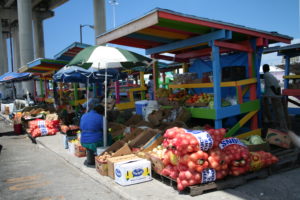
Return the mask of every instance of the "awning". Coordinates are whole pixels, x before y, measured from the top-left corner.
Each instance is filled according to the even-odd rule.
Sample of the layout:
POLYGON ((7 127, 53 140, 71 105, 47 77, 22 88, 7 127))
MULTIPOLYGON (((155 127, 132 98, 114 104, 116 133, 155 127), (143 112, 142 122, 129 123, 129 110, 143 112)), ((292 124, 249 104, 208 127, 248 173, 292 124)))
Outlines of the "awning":
POLYGON ((30 62, 25 66, 22 67, 17 71, 22 72, 29 72, 33 73, 37 75, 45 73, 52 71, 56 71, 60 69, 68 63, 67 61, 62 61, 50 59, 39 58, 35 60, 31 62, 30 62))
POLYGON ((234 24, 180 13, 169 10, 157 8, 142 17, 137 19, 117 28, 102 34, 97 37, 97 45, 101 45, 107 43, 145 49, 147 55, 153 55, 154 58, 175 61, 185 61, 189 59, 204 56, 209 56, 211 52, 210 41, 218 41, 215 45, 220 47, 220 53, 231 48, 236 49, 240 49, 247 42, 252 39, 256 39, 257 44, 260 46, 278 42, 289 43, 293 38, 276 32, 269 32, 234 24), (165 56, 161 53, 171 53, 175 56, 165 56))
POLYGON ((0 82, 13 82, 27 80, 25 79, 30 79, 31 77, 31 73, 22 73, 12 72, 8 72, 0 76, 0 82))
POLYGON ((79 52, 85 48, 90 46, 90 45, 77 42, 75 42, 73 43, 57 54, 53 56, 56 60, 71 61, 79 52))

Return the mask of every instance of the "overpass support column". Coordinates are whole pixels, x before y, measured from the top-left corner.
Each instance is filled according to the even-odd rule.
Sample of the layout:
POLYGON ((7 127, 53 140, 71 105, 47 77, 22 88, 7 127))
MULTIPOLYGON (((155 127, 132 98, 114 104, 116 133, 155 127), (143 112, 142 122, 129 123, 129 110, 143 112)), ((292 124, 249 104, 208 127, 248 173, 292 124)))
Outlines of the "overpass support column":
MULTIPOLYGON (((7 47, 6 38, 3 33, 2 29, 2 25, 0 22, 0 75, 4 74, 4 73, 8 72, 8 64, 7 47)), ((1 23, 1 18, 0 21, 1 23)))
POLYGON ((35 16, 33 21, 34 25, 34 33, 35 49, 35 53, 34 58, 43 58, 45 57, 44 40, 43 20, 39 16, 35 16))
POLYGON ((19 37, 19 33, 18 26, 16 26, 12 29, 13 45, 13 64, 14 64, 13 69, 14 73, 15 71, 16 73, 21 66, 20 65, 20 54, 19 37))
POLYGON ((105 4, 105 0, 94 0, 94 22, 95 40, 95 45, 96 43, 96 37, 102 33, 106 32, 106 17, 105 4))
POLYGON ((20 52, 20 67, 26 65, 28 62, 33 60, 34 56, 33 40, 32 21, 32 4, 31 0, 17 0, 18 13, 19 31, 20 52))

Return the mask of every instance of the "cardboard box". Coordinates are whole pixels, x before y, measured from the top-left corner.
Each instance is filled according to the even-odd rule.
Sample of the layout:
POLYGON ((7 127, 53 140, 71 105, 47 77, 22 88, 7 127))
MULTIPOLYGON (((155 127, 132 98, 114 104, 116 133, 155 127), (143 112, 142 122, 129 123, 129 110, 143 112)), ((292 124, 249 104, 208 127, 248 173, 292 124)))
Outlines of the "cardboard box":
POLYGON ((130 133, 126 134, 124 138, 121 140, 125 142, 130 142, 140 134, 142 133, 144 129, 138 128, 134 128, 130 133))
POLYGON ((130 160, 119 162, 114 164, 115 172, 115 182, 123 186, 135 184, 144 182, 152 180, 151 171, 151 162, 145 159, 139 159, 137 160, 130 160))
POLYGON ((156 173, 160 174, 161 172, 164 168, 165 167, 163 163, 162 159, 160 159, 160 158, 153 155, 149 154, 152 168, 156 173))
POLYGON ((113 157, 121 156, 125 155, 130 154, 132 153, 130 148, 126 142, 122 141, 118 141, 114 143, 103 152, 102 152, 101 156, 102 155, 106 152, 112 152, 114 153, 113 157))
POLYGON ((159 133, 158 133, 149 140, 141 147, 141 149, 142 151, 147 152, 152 150, 159 145, 162 144, 163 140, 163 136, 159 133))
POLYGON ((160 134, 161 136, 161 131, 157 129, 153 129, 149 128, 147 129, 146 129, 130 142, 129 141, 129 146, 132 148, 142 148, 151 140, 153 140, 153 138, 157 138, 160 136, 156 134, 160 134))
POLYGON ((95 165, 96 171, 100 174, 104 176, 108 176, 108 166, 107 162, 100 162, 98 158, 99 157, 95 157, 95 165))
MULTIPOLYGON (((105 152, 114 153, 112 156, 113 157, 115 157, 127 155, 132 153, 131 150, 126 142, 122 141, 117 141, 105 150, 100 156, 104 154, 105 152)), ((98 160, 98 156, 95 157, 96 169, 101 175, 106 176, 108 175, 108 166, 107 161, 105 162, 101 162, 98 160)))
POLYGON ((107 170, 108 176, 112 178, 113 180, 114 178, 114 164, 119 162, 131 160, 140 159, 142 159, 133 154, 130 154, 128 155, 121 156, 109 158, 107 160, 107 170))
POLYGON ((291 148, 292 146, 292 141, 287 132, 285 132, 273 129, 268 129, 266 137, 266 141, 270 144, 276 145, 283 148, 291 148))

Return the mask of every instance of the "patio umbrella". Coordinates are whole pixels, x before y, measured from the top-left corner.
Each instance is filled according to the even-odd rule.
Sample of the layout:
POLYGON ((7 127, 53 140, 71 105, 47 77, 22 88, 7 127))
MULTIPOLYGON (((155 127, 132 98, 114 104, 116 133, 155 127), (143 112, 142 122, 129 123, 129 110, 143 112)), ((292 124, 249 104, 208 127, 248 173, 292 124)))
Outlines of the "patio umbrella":
POLYGON ((115 47, 101 46, 91 46, 86 48, 81 51, 72 59, 68 65, 75 65, 80 66, 86 69, 90 67, 99 69, 114 68, 126 68, 128 69, 134 67, 147 65, 153 60, 149 58, 131 51, 115 47))
POLYGON ((22 81, 27 80, 32 78, 32 74, 30 73, 24 73, 12 72, 8 72, 0 76, 0 83, 10 83, 12 84, 13 92, 13 96, 14 100, 16 98, 16 94, 14 82, 22 81))
POLYGON ((89 71, 81 67, 75 66, 66 66, 62 68, 53 75, 53 80, 57 82, 71 82, 86 83, 87 79, 90 77, 92 73, 89 71))
POLYGON ((69 65, 75 65, 80 66, 86 69, 88 68, 92 69, 94 68, 98 70, 105 69, 105 111, 103 131, 104 139, 104 148, 107 143, 106 138, 107 140, 107 120, 106 122, 107 116, 107 79, 108 69, 117 68, 129 69, 134 67, 141 66, 147 66, 151 64, 152 59, 147 57, 128 50, 123 49, 115 47, 101 46, 90 46, 81 51, 70 61, 69 65))

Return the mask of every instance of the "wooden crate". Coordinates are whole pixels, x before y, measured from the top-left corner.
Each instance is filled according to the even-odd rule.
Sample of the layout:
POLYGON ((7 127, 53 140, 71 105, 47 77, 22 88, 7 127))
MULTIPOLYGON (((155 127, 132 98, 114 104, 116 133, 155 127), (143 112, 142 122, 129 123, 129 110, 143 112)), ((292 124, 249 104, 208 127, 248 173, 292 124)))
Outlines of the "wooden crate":
MULTIPOLYGON (((259 179, 268 177, 269 173, 269 169, 265 168, 255 172, 251 172, 243 175, 237 176, 227 176, 225 179, 205 184, 201 184, 197 185, 189 186, 184 190, 179 193, 184 194, 186 194, 191 196, 195 196, 200 195, 206 192, 210 192, 212 191, 228 189, 237 187, 255 179, 259 179)), ((170 186, 174 188, 175 189, 177 189, 177 185, 176 181, 168 177, 158 174, 154 172, 153 177, 170 186)))
POLYGON ((278 157, 279 161, 275 164, 271 166, 270 165, 269 172, 270 174, 274 174, 279 173, 293 169, 299 167, 299 161, 300 149, 296 148, 286 149, 280 148, 276 148, 271 151, 272 154, 278 157))

